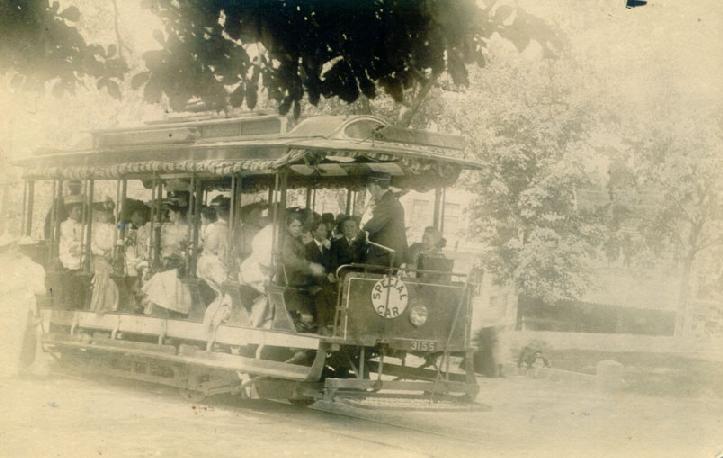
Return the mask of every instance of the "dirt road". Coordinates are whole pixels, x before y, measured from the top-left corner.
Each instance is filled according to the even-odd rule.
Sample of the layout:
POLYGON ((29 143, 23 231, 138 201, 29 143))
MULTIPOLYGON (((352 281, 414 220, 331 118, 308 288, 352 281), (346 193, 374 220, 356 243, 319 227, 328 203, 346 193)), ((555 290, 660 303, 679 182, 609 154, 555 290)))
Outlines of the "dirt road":
POLYGON ((108 380, 92 380, 56 375, 46 379, 0 379, 0 457, 89 457, 308 456, 322 457, 443 456, 627 456, 716 457, 723 449, 723 404, 718 400, 688 400, 602 394, 556 382, 516 377, 499 380, 483 380, 478 401, 488 408, 450 411, 430 407, 422 410, 338 406, 327 408, 335 413, 263 401, 245 401, 227 398, 200 405, 181 399, 174 391, 152 386, 108 380))

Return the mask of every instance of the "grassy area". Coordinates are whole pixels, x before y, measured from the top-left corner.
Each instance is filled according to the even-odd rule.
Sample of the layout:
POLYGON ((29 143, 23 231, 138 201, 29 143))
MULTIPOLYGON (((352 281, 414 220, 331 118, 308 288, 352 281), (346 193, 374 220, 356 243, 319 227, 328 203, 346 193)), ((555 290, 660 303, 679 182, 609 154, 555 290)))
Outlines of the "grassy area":
POLYGON ((595 374, 597 362, 603 360, 616 360, 625 366, 626 391, 640 394, 677 397, 697 397, 702 396, 723 398, 723 364, 719 362, 690 359, 668 353, 618 352, 568 350, 549 350, 545 352, 554 368, 591 374, 595 374))

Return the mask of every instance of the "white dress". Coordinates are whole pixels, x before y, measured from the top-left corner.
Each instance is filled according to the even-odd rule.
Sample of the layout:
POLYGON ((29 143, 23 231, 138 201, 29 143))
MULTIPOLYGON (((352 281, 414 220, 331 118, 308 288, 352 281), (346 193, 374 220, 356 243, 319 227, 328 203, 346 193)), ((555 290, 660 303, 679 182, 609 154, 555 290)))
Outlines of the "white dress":
POLYGON ((119 301, 119 290, 114 280, 110 277, 113 271, 111 263, 112 255, 116 239, 116 229, 114 225, 105 223, 95 223, 92 228, 91 237, 91 249, 93 264, 92 294, 90 304, 90 310, 100 314, 117 310, 119 301))
MULTIPOLYGON (((177 268, 158 272, 148 281, 143 285, 142 289, 148 301, 153 305, 185 315, 189 313, 192 303, 192 297, 189 287, 180 280, 177 268)), ((183 256, 182 250, 188 239, 188 226, 181 224, 167 224, 161 227, 161 254, 165 258, 177 255, 183 256)), ((152 309, 145 309, 146 314, 151 314, 152 309)))
POLYGON ((81 260, 82 253, 81 240, 82 242, 83 225, 69 217, 60 226, 59 254, 59 258, 64 268, 70 270, 80 270, 82 265, 81 260))

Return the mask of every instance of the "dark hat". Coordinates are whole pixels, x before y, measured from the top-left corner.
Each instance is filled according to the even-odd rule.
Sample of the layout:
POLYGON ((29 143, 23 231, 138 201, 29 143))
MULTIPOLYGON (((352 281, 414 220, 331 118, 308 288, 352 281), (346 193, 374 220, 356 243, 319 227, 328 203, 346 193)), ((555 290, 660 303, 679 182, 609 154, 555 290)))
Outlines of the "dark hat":
POLYGON ((169 191, 165 202, 167 206, 178 207, 188 207, 189 197, 190 195, 188 191, 169 191))
POLYGON ((219 196, 214 197, 209 204, 210 207, 230 208, 231 199, 227 197, 222 195, 217 195, 219 196))
POLYGON ((371 172, 366 178, 366 183, 391 183, 391 175, 387 173, 381 172, 371 172))

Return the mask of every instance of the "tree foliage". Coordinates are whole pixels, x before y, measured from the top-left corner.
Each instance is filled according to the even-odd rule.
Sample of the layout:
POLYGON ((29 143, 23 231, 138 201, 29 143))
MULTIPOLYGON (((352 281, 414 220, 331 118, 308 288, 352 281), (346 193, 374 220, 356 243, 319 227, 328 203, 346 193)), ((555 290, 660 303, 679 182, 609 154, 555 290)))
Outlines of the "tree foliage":
POLYGON ((67 91, 72 92, 85 76, 90 76, 97 80, 98 88, 106 87, 109 93, 117 98, 121 97, 118 81, 129 70, 114 44, 108 47, 88 43, 78 30, 77 24, 81 16, 80 10, 74 6, 61 8, 59 2, 44 0, 0 0, 0 73, 13 72, 13 86, 29 89, 42 90, 49 81, 52 85, 52 90, 55 95, 60 95, 67 91))
POLYGON ((691 112, 680 110, 680 104, 674 100, 663 100, 657 117, 624 133, 630 149, 629 168, 636 178, 634 187, 637 191, 628 202, 630 208, 639 210, 630 216, 636 220, 646 248, 659 259, 671 261, 680 268, 681 286, 676 334, 689 334, 692 330, 692 301, 698 293, 691 290, 694 275, 703 283, 715 283, 720 281, 720 263, 706 255, 723 250, 723 138, 721 131, 723 120, 720 116, 720 105, 715 103, 696 108, 691 112), (665 106, 672 103, 675 107, 665 106))
POLYGON ((587 145, 587 136, 594 119, 592 82, 584 83, 585 79, 567 62, 543 62, 491 65, 469 92, 461 95, 454 105, 458 107, 453 118, 446 121, 470 135, 473 153, 484 165, 483 172, 469 176, 467 187, 477 195, 470 208, 475 235, 489 247, 483 258, 487 268, 500 279, 510 281, 521 294, 542 298, 551 302, 559 299, 579 297, 589 285, 589 261, 596 256, 603 230, 602 221, 596 211, 578 206, 577 191, 594 185, 587 164, 594 154, 587 145))
POLYGON ((155 34, 161 49, 148 52, 144 57, 148 71, 136 75, 133 80, 136 87, 144 86, 144 93, 148 101, 159 101, 163 93, 168 96, 173 109, 182 109, 191 98, 201 99, 211 108, 239 107, 243 102, 251 109, 257 104, 259 88, 267 88, 269 98, 276 101, 282 115, 292 110, 298 116, 304 94, 313 106, 322 98, 337 97, 348 103, 356 101, 361 95, 373 100, 380 88, 399 103, 404 97, 404 91, 417 84, 430 86, 441 72, 447 71, 456 84, 468 84, 467 65, 474 62, 484 64, 487 39, 496 32, 508 35, 518 46, 525 47, 533 35, 549 49, 561 46, 561 41, 541 20, 509 8, 480 8, 474 0, 362 0, 351 2, 324 0, 264 0, 253 2, 237 2, 225 0, 147 0, 147 5, 163 20, 164 32, 155 34))

